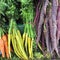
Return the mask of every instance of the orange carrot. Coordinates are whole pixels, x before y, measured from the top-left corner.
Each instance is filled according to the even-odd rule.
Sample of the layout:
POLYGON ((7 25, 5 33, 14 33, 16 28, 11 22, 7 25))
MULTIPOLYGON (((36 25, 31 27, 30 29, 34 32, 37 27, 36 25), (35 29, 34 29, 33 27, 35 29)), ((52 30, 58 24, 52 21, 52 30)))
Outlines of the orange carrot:
POLYGON ((4 43, 2 39, 0 37, 0 50, 2 54, 2 57, 5 57, 4 45, 4 43))
POLYGON ((7 35, 3 35, 2 38, 3 42, 4 40, 4 45, 5 49, 6 57, 9 58, 8 46, 8 41, 7 43, 8 39, 7 35))

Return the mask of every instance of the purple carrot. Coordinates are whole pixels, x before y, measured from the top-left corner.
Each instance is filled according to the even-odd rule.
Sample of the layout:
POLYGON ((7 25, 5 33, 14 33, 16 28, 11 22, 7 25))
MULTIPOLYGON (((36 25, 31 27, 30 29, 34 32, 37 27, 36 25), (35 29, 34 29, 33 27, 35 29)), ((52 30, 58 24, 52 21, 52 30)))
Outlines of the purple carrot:
POLYGON ((57 14, 57 44, 59 44, 60 34, 60 5, 59 3, 57 14))
POLYGON ((39 39, 40 41, 41 32, 41 28, 44 21, 44 15, 46 12, 46 8, 48 4, 48 0, 46 0, 44 5, 43 6, 41 10, 40 18, 38 27, 38 31, 37 40, 36 39, 38 45, 39 39))
POLYGON ((36 24, 37 18, 39 15, 39 10, 40 0, 39 0, 36 10, 36 14, 34 20, 34 24, 35 22, 36 24))
MULTIPOLYGON (((48 16, 49 16, 49 21, 48 19, 49 25, 49 36, 51 39, 52 35, 52 23, 51 12, 52 9, 50 8, 48 16)), ((49 41, 49 45, 50 53, 52 50, 52 44, 50 39, 49 41)))
POLYGON ((44 33, 45 39, 46 41, 47 51, 50 52, 50 47, 49 42, 50 44, 49 39, 49 35, 48 24, 48 17, 46 17, 45 20, 44 24, 46 25, 46 31, 44 33))
POLYGON ((36 15, 34 19, 34 23, 36 27, 36 32, 37 34, 38 25, 40 13, 40 9, 39 8, 40 4, 40 0, 39 0, 36 10, 36 15))
POLYGON ((52 21, 52 25, 51 30, 52 28, 51 35, 52 46, 52 50, 51 53, 54 51, 56 51, 57 55, 59 56, 58 52, 57 43, 56 37, 57 25, 56 17, 57 13, 57 5, 58 7, 57 1, 59 0, 52 0, 52 16, 51 17, 52 21))

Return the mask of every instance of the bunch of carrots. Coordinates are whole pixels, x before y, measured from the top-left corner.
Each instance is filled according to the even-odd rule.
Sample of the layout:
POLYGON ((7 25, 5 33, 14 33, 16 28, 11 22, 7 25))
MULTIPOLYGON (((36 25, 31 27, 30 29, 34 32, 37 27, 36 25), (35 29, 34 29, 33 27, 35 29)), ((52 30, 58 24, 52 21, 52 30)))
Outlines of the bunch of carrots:
POLYGON ((17 27, 16 21, 13 19, 11 19, 10 22, 10 26, 8 32, 8 44, 9 54, 10 56, 9 57, 11 58, 11 54, 10 49, 11 43, 12 41, 12 46, 16 55, 23 60, 25 59, 28 60, 28 57, 25 51, 24 43, 20 32, 18 28, 17 27))
MULTIPOLYGON (((6 33, 5 35, 2 28, 0 28, 0 52, 1 52, 3 59, 5 56, 5 54, 8 59, 9 59, 9 55, 8 48, 8 35, 6 33)), ((12 50, 11 49, 11 51, 12 51, 12 50)))
POLYGON ((42 44, 42 48, 45 52, 45 48, 44 50, 45 47, 47 52, 51 53, 51 55, 54 55, 53 51, 54 52, 55 51, 59 57, 59 52, 58 47, 60 36, 60 3, 57 1, 60 1, 60 0, 50 0, 52 1, 48 0, 44 0, 46 1, 42 0, 44 1, 39 0, 37 5, 35 18, 34 21, 35 26, 36 30, 37 37, 36 35, 37 38, 36 39, 37 46, 40 42, 42 44), (42 3, 44 4, 41 4, 42 3), (41 8, 40 9, 40 7, 41 7, 41 8))
MULTIPOLYGON (((11 5, 11 8, 9 9, 13 9, 7 12, 7 16, 9 16, 9 18, 8 18, 10 21, 9 27, 8 34, 4 34, 4 32, 2 28, 0 26, 0 50, 2 54, 2 58, 3 56, 4 58, 6 53, 6 57, 9 58, 11 55, 10 46, 11 48, 11 43, 12 41, 12 46, 16 55, 20 58, 24 60, 26 60, 24 59, 28 60, 28 58, 32 58, 34 57, 34 53, 35 51, 33 49, 33 45, 36 39, 36 43, 40 49, 44 54, 45 49, 43 48, 46 48, 46 51, 50 53, 51 53, 52 56, 54 51, 55 51, 59 57, 59 54, 58 47, 60 36, 60 4, 57 2, 60 0, 39 0, 37 5, 35 19, 34 16, 34 9, 32 1, 34 0, 20 0, 21 4, 21 9, 19 11, 21 12, 20 16, 21 15, 23 20, 24 26, 24 32, 22 36, 17 26, 16 19, 15 20, 15 14, 16 14, 15 9, 16 11, 15 5, 11 5), (41 49, 40 42, 42 46, 42 47, 41 49), (12 14, 9 13, 12 12, 12 14)), ((17 15, 19 14, 17 14, 16 16, 18 17, 17 15)), ((12 4, 12 1, 11 2, 12 4)))
POLYGON ((24 25, 25 24, 23 36, 23 39, 26 50, 27 53, 28 51, 28 54, 29 58, 33 58, 33 42, 35 41, 34 38, 35 40, 35 35, 36 35, 33 23, 34 15, 34 9, 33 5, 32 0, 24 1, 21 0, 21 14, 23 21, 24 25), (30 1, 30 2, 29 3, 29 1, 30 1), (24 4, 24 2, 25 2, 25 3, 24 4), (28 6, 28 4, 29 4, 29 5, 28 6), (25 7, 25 5, 26 5, 26 6, 25 7))
POLYGON ((2 28, 0 28, 0 50, 2 54, 2 58, 3 56, 4 58, 6 53, 6 57, 9 58, 8 47, 8 42, 7 44, 8 39, 7 34, 4 34, 2 28))

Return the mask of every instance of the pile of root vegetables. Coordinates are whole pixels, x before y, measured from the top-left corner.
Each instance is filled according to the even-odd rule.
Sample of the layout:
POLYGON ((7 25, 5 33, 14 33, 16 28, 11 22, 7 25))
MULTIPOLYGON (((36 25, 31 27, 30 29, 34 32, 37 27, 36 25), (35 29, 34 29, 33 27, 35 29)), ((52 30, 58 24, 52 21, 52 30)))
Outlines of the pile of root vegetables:
POLYGON ((42 58, 46 57, 48 58, 49 56, 49 59, 52 55, 52 57, 56 55, 56 56, 60 57, 59 51, 59 47, 60 43, 59 44, 60 34, 60 0, 1 0, 0 3, 0 51, 2 55, 3 59, 6 56, 8 59, 11 58, 11 54, 12 56, 11 52, 15 53, 17 57, 23 60, 27 60, 31 59, 33 60, 35 58, 42 58), (19 25, 21 24, 22 21, 22 24, 24 27, 25 28, 21 27, 21 31, 19 25), (5 26, 7 25, 7 27, 3 27, 5 26), (21 32, 22 29, 23 33, 21 32))
POLYGON ((38 43, 41 43, 42 47, 43 50, 45 50, 45 49, 53 55, 54 54, 54 51, 59 56, 58 45, 59 45, 59 39, 60 39, 60 3, 59 3, 59 0, 52 0, 52 1, 46 0, 45 1, 43 0, 43 1, 39 0, 36 8, 36 14, 34 19, 34 23, 36 28, 36 34, 38 35, 36 36, 36 41, 38 46, 38 43), (42 7, 40 8, 40 7, 42 7), (43 2, 43 3, 42 2, 43 2), (41 3, 42 3, 42 4, 41 3))

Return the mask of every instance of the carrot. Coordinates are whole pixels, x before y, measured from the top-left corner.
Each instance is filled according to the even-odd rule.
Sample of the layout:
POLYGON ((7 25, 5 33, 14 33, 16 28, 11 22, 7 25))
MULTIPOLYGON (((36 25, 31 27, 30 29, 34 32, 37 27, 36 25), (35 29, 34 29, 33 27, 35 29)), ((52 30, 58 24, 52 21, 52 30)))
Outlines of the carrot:
POLYGON ((36 27, 36 35, 37 33, 38 26, 40 15, 40 8, 39 10, 40 4, 40 0, 39 0, 37 6, 36 10, 36 14, 34 19, 34 23, 36 27))
POLYGON ((59 44, 60 34, 60 4, 58 5, 57 16, 57 44, 59 44))
POLYGON ((37 39, 36 38, 37 45, 39 41, 41 36, 41 31, 42 25, 44 21, 44 16, 46 13, 46 9, 49 2, 50 1, 46 0, 45 3, 44 5, 43 3, 43 6, 41 10, 39 23, 38 26, 38 28, 37 39))
POLYGON ((2 54, 2 57, 5 57, 4 45, 4 43, 2 39, 0 37, 0 50, 2 54))
POLYGON ((3 42, 4 40, 4 45, 5 49, 6 57, 9 58, 8 46, 8 45, 7 41, 8 39, 7 35, 3 35, 2 38, 3 42))
POLYGON ((49 19, 50 31, 51 41, 52 49, 51 54, 55 51, 57 54, 59 56, 57 44, 56 34, 57 28, 57 21, 56 21, 57 9, 58 4, 57 1, 59 0, 52 0, 52 7, 51 11, 52 9, 51 14, 51 18, 49 19))

